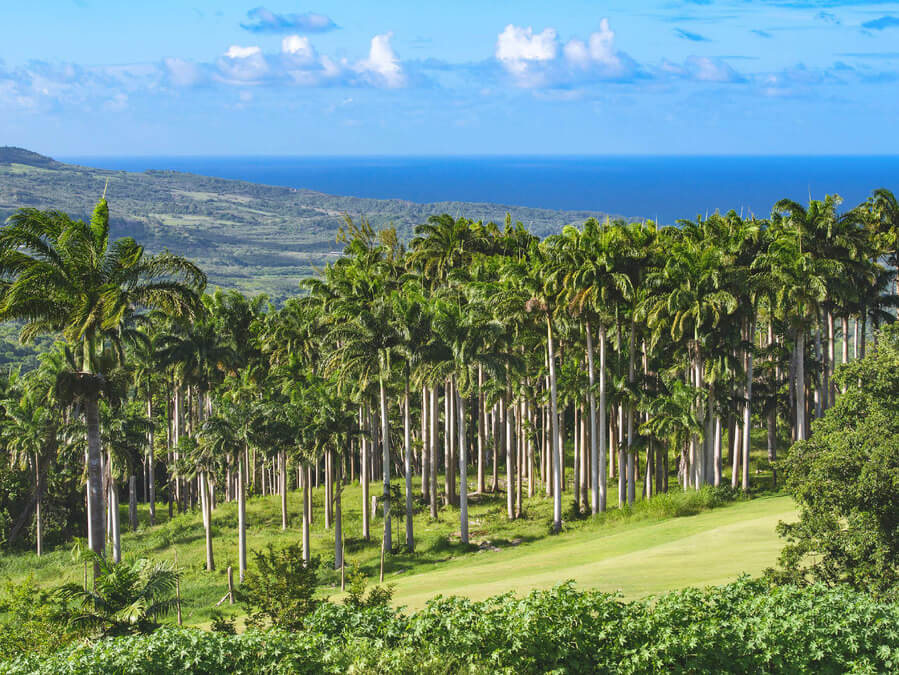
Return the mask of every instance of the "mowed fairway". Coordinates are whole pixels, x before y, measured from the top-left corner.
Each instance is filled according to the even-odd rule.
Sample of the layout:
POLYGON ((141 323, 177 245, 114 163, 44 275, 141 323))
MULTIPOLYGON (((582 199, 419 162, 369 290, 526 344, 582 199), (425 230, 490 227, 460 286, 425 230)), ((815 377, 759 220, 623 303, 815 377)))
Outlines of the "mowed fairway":
POLYGON ((796 513, 790 497, 763 497, 690 516, 654 522, 631 522, 607 531, 578 531, 496 551, 486 551, 441 565, 439 569, 406 576, 392 575, 386 580, 396 585, 395 602, 411 609, 421 608, 433 595, 463 595, 477 600, 510 591, 521 594, 535 588, 548 588, 562 580, 573 579, 579 587, 622 592, 625 598, 630 599, 682 587, 713 585, 733 580, 743 573, 757 575, 774 563, 783 544, 774 531, 779 520, 792 520, 796 513))

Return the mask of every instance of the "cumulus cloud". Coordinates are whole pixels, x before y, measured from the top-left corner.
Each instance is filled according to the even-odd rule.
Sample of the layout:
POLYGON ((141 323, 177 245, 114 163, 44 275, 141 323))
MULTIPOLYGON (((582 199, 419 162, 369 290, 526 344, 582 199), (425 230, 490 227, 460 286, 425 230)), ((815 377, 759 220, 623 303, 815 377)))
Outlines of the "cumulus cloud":
POLYGON ((557 51, 557 38, 556 31, 550 27, 535 35, 532 27, 525 28, 509 24, 498 36, 495 53, 497 59, 510 71, 517 74, 524 74, 527 70, 530 63, 549 61, 555 59, 557 51))
POLYGON ((249 84, 257 82, 263 79, 269 71, 268 63, 262 52, 260 47, 256 46, 247 47, 232 45, 216 63, 217 69, 217 77, 223 81, 244 84, 249 84))
POLYGON ((370 49, 368 58, 357 64, 356 70, 367 76, 376 84, 392 88, 403 87, 406 83, 406 77, 401 65, 390 43, 392 32, 374 36, 371 41, 370 49))
POLYGON ((250 46, 246 47, 235 45, 231 45, 225 53, 225 57, 233 59, 246 59, 261 54, 261 48, 257 46, 250 46))
POLYGON ((240 24, 243 29, 255 33, 319 33, 334 30, 337 26, 330 17, 322 14, 310 12, 299 14, 277 14, 264 7, 260 6, 250 10, 247 14, 247 21, 240 24))
POLYGON ((630 77, 636 74, 636 64, 630 57, 616 49, 614 42, 615 36, 607 18, 602 18, 598 31, 591 34, 586 41, 574 38, 562 45, 554 28, 546 28, 536 34, 531 27, 521 27, 510 24, 499 34, 496 45, 495 56, 500 65, 513 79, 517 86, 528 88, 551 87, 565 87, 593 80, 612 80, 630 77))
POLYGON ((311 60, 315 58, 315 51, 308 38, 294 35, 283 38, 281 45, 282 53, 306 60, 311 60))

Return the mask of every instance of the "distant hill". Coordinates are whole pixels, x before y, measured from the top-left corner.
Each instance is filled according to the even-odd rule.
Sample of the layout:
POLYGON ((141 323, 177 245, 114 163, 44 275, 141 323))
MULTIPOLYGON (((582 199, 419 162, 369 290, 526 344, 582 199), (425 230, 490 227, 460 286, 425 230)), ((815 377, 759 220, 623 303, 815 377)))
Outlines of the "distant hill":
POLYGON ((60 168, 64 166, 63 164, 43 155, 21 148, 10 146, 2 146, 0 149, 0 165, 5 164, 20 164, 30 166, 45 168, 60 168))
POLYGON ((0 147, 0 222, 21 207, 62 210, 75 217, 87 218, 107 183, 113 236, 134 236, 152 252, 167 249, 192 258, 208 272, 211 284, 251 293, 264 292, 280 300, 296 292, 298 281, 340 254, 341 246, 335 242, 337 232, 346 214, 355 219, 365 216, 376 226, 393 224, 404 238, 410 237, 415 226, 434 214, 446 213, 478 220, 502 222, 508 213, 541 236, 558 231, 566 224, 582 222, 590 217, 605 218, 604 213, 583 211, 559 211, 481 203, 449 202, 422 204, 396 199, 369 199, 329 195, 309 190, 278 187, 168 171, 124 172, 69 165, 21 148, 0 147))

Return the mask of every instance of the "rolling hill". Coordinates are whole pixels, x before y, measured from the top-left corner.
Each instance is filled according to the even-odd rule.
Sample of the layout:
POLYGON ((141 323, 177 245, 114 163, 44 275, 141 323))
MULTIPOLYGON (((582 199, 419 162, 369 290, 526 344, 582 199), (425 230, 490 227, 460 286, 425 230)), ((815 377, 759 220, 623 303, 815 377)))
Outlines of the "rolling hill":
POLYGON ((209 275, 211 285, 252 293, 265 292, 278 301, 296 292, 298 281, 340 254, 336 236, 346 214, 355 219, 364 217, 377 226, 394 225, 403 237, 409 238, 415 225, 424 222, 431 214, 448 213, 478 220, 503 222, 507 213, 541 236, 558 230, 566 224, 580 222, 592 216, 602 218, 607 214, 583 211, 560 211, 480 203, 448 202, 421 204, 395 199, 380 200, 327 195, 309 190, 277 187, 169 171, 128 172, 104 170, 62 163, 22 148, 0 147, 0 220, 4 220, 20 207, 62 210, 76 217, 86 218, 106 187, 114 236, 133 236, 151 251, 167 249, 194 259, 209 275))

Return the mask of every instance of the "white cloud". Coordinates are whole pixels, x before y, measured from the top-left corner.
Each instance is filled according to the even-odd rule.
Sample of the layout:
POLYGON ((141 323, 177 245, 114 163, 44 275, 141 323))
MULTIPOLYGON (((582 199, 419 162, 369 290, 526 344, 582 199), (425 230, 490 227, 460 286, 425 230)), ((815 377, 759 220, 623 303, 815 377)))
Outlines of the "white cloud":
POLYGON ((621 61, 614 47, 615 34, 611 29, 607 18, 602 18, 600 24, 600 30, 591 34, 586 45, 581 40, 573 39, 566 44, 563 51, 566 59, 573 67, 587 68, 596 64, 613 68, 620 67, 621 61))
POLYGON ((298 59, 306 61, 314 60, 316 55, 315 51, 307 37, 302 37, 298 35, 290 35, 283 39, 281 45, 282 54, 288 54, 298 59))
POLYGON ((398 58, 390 44, 392 33, 387 33, 374 36, 371 41, 369 55, 367 59, 359 62, 356 66, 356 70, 368 76, 374 84, 383 85, 389 88, 396 88, 406 86, 406 77, 398 58))
POLYGON ((251 46, 243 47, 245 46, 231 45, 225 53, 225 56, 232 59, 246 59, 257 55, 261 55, 261 48, 257 46, 251 46))
POLYGON ((706 57, 689 57, 687 61, 687 65, 694 79, 701 81, 712 82, 731 82, 739 78, 735 70, 726 63, 706 57))
POLYGON ((495 56, 504 69, 513 76, 518 86, 530 88, 551 87, 565 87, 592 81, 619 79, 634 75, 637 70, 636 63, 626 55, 616 50, 614 42, 615 34, 611 29, 608 19, 602 18, 599 30, 589 35, 586 41, 576 38, 571 39, 561 47, 555 28, 545 28, 541 33, 534 33, 532 27, 521 27, 510 24, 498 35, 495 56))
POLYGON ((243 84, 259 82, 265 78, 269 70, 267 60, 258 46, 245 47, 233 45, 226 51, 225 56, 217 60, 217 65, 220 77, 225 81, 243 84))
POLYGON ((531 62, 545 62, 555 60, 557 53, 557 34, 553 28, 546 28, 538 34, 534 34, 533 28, 529 26, 525 28, 509 24, 498 36, 496 44, 495 55, 505 68, 514 74, 524 76, 527 72, 531 62))

